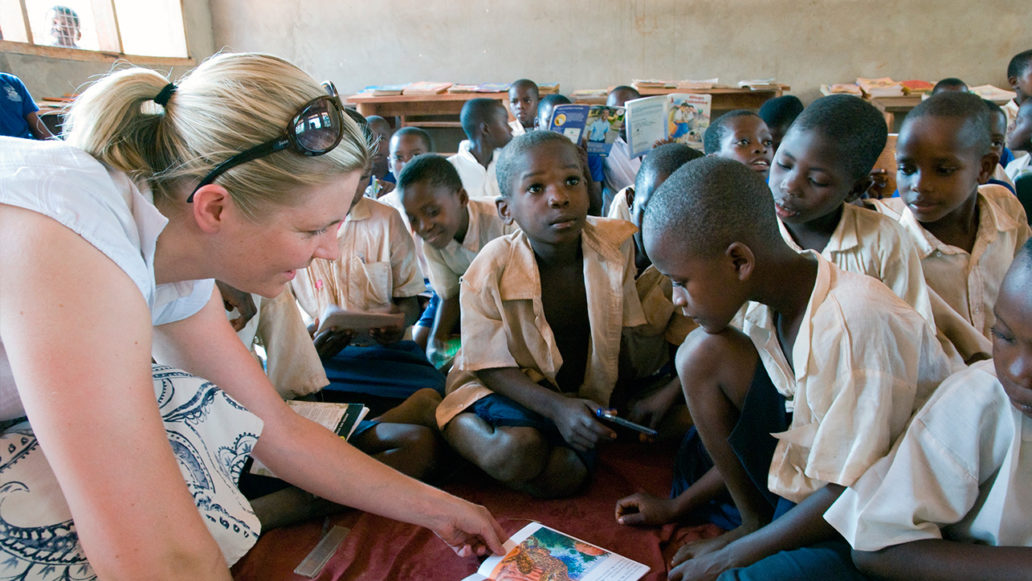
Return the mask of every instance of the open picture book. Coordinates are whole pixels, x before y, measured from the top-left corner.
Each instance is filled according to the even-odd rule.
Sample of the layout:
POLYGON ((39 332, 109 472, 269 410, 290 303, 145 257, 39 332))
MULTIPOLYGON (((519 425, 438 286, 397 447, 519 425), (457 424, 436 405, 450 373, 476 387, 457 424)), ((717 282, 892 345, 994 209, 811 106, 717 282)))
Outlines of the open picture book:
MULTIPOLYGON (((300 415, 317 423, 332 431, 342 438, 347 439, 352 435, 361 421, 368 414, 369 410, 365 405, 358 403, 339 403, 296 400, 287 400, 287 405, 300 415)), ((277 476, 263 464, 255 458, 249 471, 251 474, 270 477, 277 476)))
POLYGON ((579 581, 637 581, 649 571, 650 567, 533 521, 510 537, 504 544, 507 552, 504 556, 492 556, 485 560, 474 574, 467 577, 462 581, 494 580, 499 581, 535 581, 543 579, 579 581))
POLYGON ((703 135, 710 124, 712 96, 708 94, 686 93, 673 93, 630 100, 625 103, 627 130, 627 142, 633 158, 650 151, 657 141, 669 139, 702 150, 703 135))
POLYGON ((607 156, 612 146, 624 127, 625 111, 623 107, 610 107, 603 105, 566 104, 554 106, 548 127, 550 131, 561 133, 578 145, 585 139, 588 153, 594 155, 607 156))

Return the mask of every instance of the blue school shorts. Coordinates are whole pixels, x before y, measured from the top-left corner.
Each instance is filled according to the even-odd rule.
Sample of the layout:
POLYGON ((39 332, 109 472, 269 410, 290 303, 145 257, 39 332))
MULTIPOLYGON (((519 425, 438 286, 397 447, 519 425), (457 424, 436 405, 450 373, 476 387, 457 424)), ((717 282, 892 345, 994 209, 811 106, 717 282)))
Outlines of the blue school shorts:
MULTIPOLYGON (((570 447, 554 423, 549 419, 502 395, 494 393, 476 401, 471 407, 471 411, 488 424, 494 427, 531 427, 541 432, 551 446, 557 446, 570 447)), ((573 450, 589 470, 593 470, 597 459, 597 452, 595 448, 584 452, 573 450)))
MULTIPOLYGON (((758 361, 740 416, 727 440, 753 483, 775 510, 774 518, 779 517, 795 505, 791 502, 769 491, 767 482, 770 465, 777 442, 771 434, 787 430, 791 422, 791 415, 785 411, 785 398, 774 386, 761 361, 758 361)), ((714 465, 693 426, 686 434, 680 446, 675 462, 671 498, 678 496, 714 465)), ((699 514, 720 527, 729 530, 741 525, 741 517, 731 500, 725 498, 711 501, 708 505, 699 509, 699 514)))

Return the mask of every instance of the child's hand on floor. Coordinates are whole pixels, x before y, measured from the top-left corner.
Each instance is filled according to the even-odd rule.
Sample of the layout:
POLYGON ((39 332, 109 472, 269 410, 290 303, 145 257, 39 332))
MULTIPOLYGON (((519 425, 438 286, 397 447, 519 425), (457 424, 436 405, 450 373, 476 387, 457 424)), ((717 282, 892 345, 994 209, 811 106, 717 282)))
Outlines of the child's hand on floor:
POLYGON ((595 415, 596 411, 604 406, 588 399, 572 398, 558 398, 562 400, 554 411, 552 419, 563 437, 575 450, 583 452, 594 448, 601 439, 612 440, 617 437, 616 433, 597 420, 595 415))
POLYGON ((639 492, 618 500, 616 504, 615 516, 618 523, 622 525, 662 525, 673 521, 675 517, 674 503, 673 499, 658 497, 645 492, 639 492))

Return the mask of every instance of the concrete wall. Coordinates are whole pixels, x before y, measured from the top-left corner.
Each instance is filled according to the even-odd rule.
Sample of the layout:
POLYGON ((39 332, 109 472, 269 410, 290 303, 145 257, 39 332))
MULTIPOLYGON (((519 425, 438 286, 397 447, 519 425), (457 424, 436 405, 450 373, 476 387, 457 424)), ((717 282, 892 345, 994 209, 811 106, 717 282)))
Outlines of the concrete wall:
MULTIPOLYGON (((1012 54, 1032 47, 1032 12, 1019 0, 995 0, 985 3, 962 0, 731 0, 496 0, 183 0, 190 55, 199 60, 219 49, 266 51, 289 58, 317 77, 334 79, 342 92, 355 92, 365 85, 427 80, 466 82, 507 82, 522 76, 561 83, 562 90, 601 88, 639 78, 673 79, 719 77, 724 84, 743 79, 773 76, 807 101, 815 96, 820 83, 849 81, 859 75, 933 80, 956 75, 973 84, 991 83, 1006 87, 1005 66, 1012 54)), ((5 53, 0 54, 0 69, 21 76, 36 97, 54 96, 73 91, 91 76, 110 70, 111 64, 5 53)))
MULTIPOLYGON (((29 54, 2 52, 0 56, 0 71, 13 73, 21 78, 34 98, 55 97, 74 92, 92 77, 111 71, 113 64, 108 60, 74 60, 29 54)), ((188 53, 199 61, 214 52, 214 38, 212 28, 211 13, 208 0, 183 0, 184 22, 187 38, 188 53)), ((186 72, 190 67, 154 66, 157 70, 178 75, 186 72)))
POLYGON ((719 77, 722 83, 773 76, 806 100, 815 97, 820 83, 849 81, 860 75, 934 80, 955 75, 973 84, 992 83, 1006 88, 1005 69, 1010 56, 1032 46, 1032 11, 1020 0, 976 2, 969 0, 624 0, 344 0, 210 0, 216 45, 236 50, 263 50, 289 58, 317 77, 334 79, 341 91, 355 92, 365 85, 427 80, 463 82, 507 82, 521 77, 560 82, 562 91, 605 87, 639 78, 681 79, 719 77))

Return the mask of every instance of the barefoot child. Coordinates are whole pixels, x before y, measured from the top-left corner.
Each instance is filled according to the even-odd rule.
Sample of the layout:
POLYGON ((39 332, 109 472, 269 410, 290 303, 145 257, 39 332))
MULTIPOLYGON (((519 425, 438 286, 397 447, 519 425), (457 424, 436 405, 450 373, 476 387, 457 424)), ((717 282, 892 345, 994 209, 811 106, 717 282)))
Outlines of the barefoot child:
POLYGON ((692 331, 677 354, 677 367, 697 429, 743 518, 741 527, 704 544, 683 546, 675 557, 670 579, 713 578, 724 570, 749 564, 774 553, 834 538, 834 533, 820 517, 841 491, 888 451, 914 410, 949 372, 949 364, 926 320, 878 281, 840 269, 813 252, 798 253, 785 244, 778 232, 773 202, 762 179, 740 163, 709 157, 688 163, 670 177, 654 196, 642 222, 645 250, 657 268, 674 282, 674 301, 703 328, 692 331), (729 320, 750 300, 741 333, 728 327, 729 320))
POLYGON ((622 330, 645 322, 634 286, 632 227, 628 222, 587 218, 588 198, 583 165, 576 146, 560 134, 537 130, 515 139, 500 157, 498 168, 502 197, 497 204, 505 221, 517 223, 521 231, 489 242, 473 262, 460 282, 461 324, 464 343, 449 377, 448 392, 436 415, 447 441, 463 456, 503 483, 539 496, 552 497, 573 494, 588 480, 595 446, 617 434, 595 417, 598 409, 609 407, 618 376, 617 364, 622 330))

